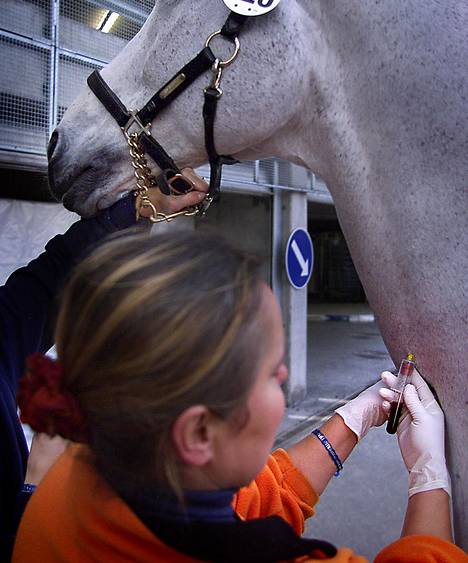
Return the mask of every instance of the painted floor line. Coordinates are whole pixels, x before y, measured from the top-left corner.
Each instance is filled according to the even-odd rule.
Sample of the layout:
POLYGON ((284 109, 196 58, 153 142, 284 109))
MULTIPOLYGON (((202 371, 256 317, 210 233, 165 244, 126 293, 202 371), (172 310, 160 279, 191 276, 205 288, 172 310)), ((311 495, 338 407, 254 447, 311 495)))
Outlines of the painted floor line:
POLYGON ((316 419, 321 417, 319 417, 313 416, 305 414, 304 415, 298 414, 289 414, 286 416, 290 419, 297 420, 316 419))
POLYGON ((306 316, 308 320, 318 322, 322 321, 347 322, 357 322, 370 323, 375 322, 375 316, 372 314, 318 314, 310 313, 306 316))
MULTIPOLYGON (((275 441, 274 448, 280 447, 284 448, 288 447, 298 440, 299 436, 304 436, 310 432, 309 422, 325 421, 331 417, 336 407, 348 402, 357 396, 364 388, 360 388, 353 392, 344 399, 338 400, 334 403, 330 403, 326 406, 322 406, 323 410, 315 415, 310 414, 310 416, 298 421, 292 428, 287 428, 278 434, 275 441)), ((298 414, 287 414, 288 418, 292 416, 303 416, 298 414)))
POLYGON ((317 400, 321 402, 332 403, 336 403, 345 404, 349 401, 345 399, 331 398, 325 398, 319 397, 317 400))
POLYGON ((294 420, 305 421, 313 423, 317 422, 321 422, 328 419, 329 415, 326 416, 308 415, 291 414, 286 416, 288 417, 286 418, 294 420))

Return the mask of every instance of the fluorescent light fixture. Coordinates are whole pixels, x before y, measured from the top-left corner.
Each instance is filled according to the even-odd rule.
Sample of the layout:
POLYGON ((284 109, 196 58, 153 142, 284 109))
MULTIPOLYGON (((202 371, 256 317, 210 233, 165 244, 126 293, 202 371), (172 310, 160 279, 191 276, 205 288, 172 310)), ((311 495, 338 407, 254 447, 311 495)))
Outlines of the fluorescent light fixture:
POLYGON ((100 20, 96 28, 98 30, 104 33, 109 33, 117 20, 119 18, 119 14, 115 12, 111 12, 110 10, 106 10, 100 20))

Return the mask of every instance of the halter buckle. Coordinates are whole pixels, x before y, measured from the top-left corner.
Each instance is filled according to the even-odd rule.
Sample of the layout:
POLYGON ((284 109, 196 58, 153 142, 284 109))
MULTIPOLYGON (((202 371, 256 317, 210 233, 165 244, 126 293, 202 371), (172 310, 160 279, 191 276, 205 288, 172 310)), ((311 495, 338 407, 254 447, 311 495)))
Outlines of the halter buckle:
POLYGON ((128 137, 130 136, 129 129, 134 125, 136 125, 138 129, 137 134, 146 133, 147 135, 151 135, 151 123, 144 125, 140 119, 138 115, 138 110, 129 110, 129 114, 130 116, 126 124, 121 128, 125 136, 128 137))

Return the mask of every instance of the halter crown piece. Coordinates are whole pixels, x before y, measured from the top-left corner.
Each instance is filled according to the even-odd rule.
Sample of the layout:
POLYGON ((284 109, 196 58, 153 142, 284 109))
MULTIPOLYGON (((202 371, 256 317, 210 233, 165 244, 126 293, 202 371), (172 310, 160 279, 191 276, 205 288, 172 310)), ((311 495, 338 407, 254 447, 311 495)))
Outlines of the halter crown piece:
MULTIPOLYGON (((218 101, 224 93, 220 87, 223 70, 235 60, 239 52, 240 46, 238 35, 249 15, 258 15, 253 13, 247 15, 231 11, 222 28, 214 32, 208 37, 202 50, 155 93, 149 101, 139 110, 128 110, 96 70, 87 79, 88 86, 119 125, 127 141, 136 179, 135 193, 140 196, 137 212, 137 220, 143 207, 151 209, 150 221, 154 223, 171 220, 178 216, 204 215, 212 202, 219 195, 223 165, 239 162, 231 156, 218 154, 214 141, 214 125, 218 101), (151 133, 151 121, 202 74, 210 68, 212 72, 212 80, 204 90, 204 100, 203 111, 205 144, 210 167, 210 179, 208 192, 203 202, 169 215, 158 211, 148 197, 148 188, 157 187, 166 195, 180 195, 188 192, 194 187, 183 175, 173 160, 151 133), (230 57, 224 61, 216 57, 210 47, 211 40, 219 34, 232 42, 234 50, 230 57), (144 154, 149 154, 163 172, 157 179, 153 176, 144 154)), ((257 5, 265 12, 276 6, 279 0, 236 0, 235 4, 257 5)), ((229 7, 233 0, 224 0, 229 7)))

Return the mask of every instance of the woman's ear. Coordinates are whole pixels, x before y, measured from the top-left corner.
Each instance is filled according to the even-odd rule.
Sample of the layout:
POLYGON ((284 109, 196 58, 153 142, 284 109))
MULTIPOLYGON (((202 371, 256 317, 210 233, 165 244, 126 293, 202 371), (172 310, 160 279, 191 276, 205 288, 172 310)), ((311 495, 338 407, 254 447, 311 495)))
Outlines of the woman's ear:
POLYGON ((195 405, 188 408, 179 415, 172 428, 172 440, 177 453, 181 461, 185 464, 200 467, 204 466, 212 460, 214 454, 213 431, 213 416, 205 405, 195 405))

